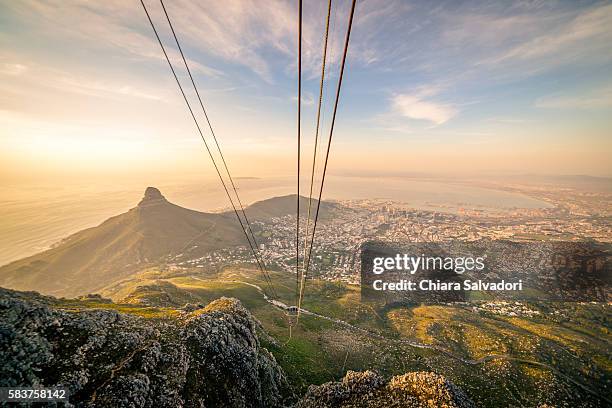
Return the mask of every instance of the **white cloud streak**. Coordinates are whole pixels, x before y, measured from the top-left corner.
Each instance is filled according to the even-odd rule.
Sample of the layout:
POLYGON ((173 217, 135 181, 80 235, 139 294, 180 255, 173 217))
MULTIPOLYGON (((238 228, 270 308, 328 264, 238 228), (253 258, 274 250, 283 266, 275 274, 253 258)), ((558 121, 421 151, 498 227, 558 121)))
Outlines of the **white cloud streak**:
POLYGON ((393 97, 392 102, 394 110, 401 115, 410 119, 419 120, 425 120, 433 123, 436 125, 441 125, 457 115, 458 110, 452 106, 433 102, 422 99, 418 95, 404 94, 400 94, 393 97))
MULTIPOLYGON (((584 54, 584 51, 595 50, 602 46, 612 52, 612 29, 612 5, 607 5, 590 9, 579 14, 567 24, 562 24, 534 36, 494 57, 484 60, 483 63, 492 64, 497 64, 512 60, 533 60, 556 54, 563 51, 564 55, 577 55, 584 54)), ((566 62, 562 58, 560 62, 566 62)))
MULTIPOLYGON (((157 60, 161 62, 164 58, 159 46, 152 33, 139 2, 128 2, 117 0, 106 0, 102 2, 90 1, 31 0, 7 3, 8 8, 21 18, 20 24, 29 24, 36 29, 36 34, 61 38, 65 41, 65 46, 82 46, 75 41, 83 41, 93 49, 105 48, 106 53, 117 54, 120 50, 129 56, 157 60)), ((223 72, 190 59, 189 64, 194 71, 210 76, 220 76, 223 72)), ((171 42, 168 47, 173 64, 182 65, 182 61, 171 42)))
POLYGON ((601 89, 577 95, 557 95, 540 98, 535 103, 535 107, 549 109, 593 109, 612 108, 612 85, 601 89))

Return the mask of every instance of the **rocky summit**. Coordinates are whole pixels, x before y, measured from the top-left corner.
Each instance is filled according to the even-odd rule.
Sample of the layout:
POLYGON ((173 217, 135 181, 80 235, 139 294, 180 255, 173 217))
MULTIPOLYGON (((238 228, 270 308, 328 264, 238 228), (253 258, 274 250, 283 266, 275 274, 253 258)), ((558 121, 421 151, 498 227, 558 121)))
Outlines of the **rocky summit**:
POLYGON ((160 202, 165 202, 166 200, 160 191, 160 190, 154 187, 146 187, 144 195, 142 199, 139 203, 138 206, 142 207, 143 206, 152 204, 160 202))

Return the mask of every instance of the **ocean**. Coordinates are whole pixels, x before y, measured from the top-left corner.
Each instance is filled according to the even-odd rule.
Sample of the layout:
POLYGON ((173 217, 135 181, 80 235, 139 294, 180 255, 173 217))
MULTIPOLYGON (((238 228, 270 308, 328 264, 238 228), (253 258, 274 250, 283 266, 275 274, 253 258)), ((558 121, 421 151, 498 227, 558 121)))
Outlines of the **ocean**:
MULTIPOLYGON (((0 202, 0 266, 48 248, 56 242, 77 231, 97 225, 110 217, 126 211, 137 205, 147 185, 113 186, 46 186, 3 187, 0 202)), ((504 208, 539 208, 550 207, 547 203, 524 195, 459 183, 392 177, 351 177, 331 176, 326 179, 324 199, 383 199, 403 202, 414 208, 442 211, 454 211, 459 208, 499 209, 504 208)), ((210 180, 201 182, 176 183, 153 185, 159 188, 169 201, 188 208, 203 211, 217 211, 230 207, 219 181, 210 180)), ((235 178, 243 204, 281 195, 295 194, 295 178, 235 178)), ((308 195, 309 181, 306 177, 302 180, 301 195, 308 195)))

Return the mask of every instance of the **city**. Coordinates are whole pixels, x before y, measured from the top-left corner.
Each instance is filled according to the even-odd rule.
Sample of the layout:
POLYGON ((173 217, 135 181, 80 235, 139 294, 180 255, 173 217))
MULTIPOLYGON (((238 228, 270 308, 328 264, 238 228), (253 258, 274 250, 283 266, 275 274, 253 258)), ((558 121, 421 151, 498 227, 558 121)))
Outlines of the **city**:
MULTIPOLYGON (((425 242, 471 242, 483 239, 525 242, 612 242, 611 211, 609 207, 610 193, 583 193, 575 191, 532 190, 523 189, 520 193, 527 193, 550 204, 550 208, 522 209, 463 208, 460 204, 437 210, 410 209, 410 204, 381 199, 335 201, 324 220, 318 224, 315 242, 312 251, 309 275, 331 281, 340 281, 351 284, 359 284, 359 250, 364 242, 375 241, 399 244, 425 242)), ((252 223, 262 257, 268 267, 291 272, 295 271, 295 215, 288 215, 252 223)), ((168 267, 175 270, 192 267, 213 270, 229 265, 253 263, 252 255, 245 245, 202 254, 197 247, 189 248, 169 260, 168 267)), ((300 243, 300 259, 303 260, 305 243, 300 243)), ((305 234, 306 224, 304 220, 300 233, 305 234)))

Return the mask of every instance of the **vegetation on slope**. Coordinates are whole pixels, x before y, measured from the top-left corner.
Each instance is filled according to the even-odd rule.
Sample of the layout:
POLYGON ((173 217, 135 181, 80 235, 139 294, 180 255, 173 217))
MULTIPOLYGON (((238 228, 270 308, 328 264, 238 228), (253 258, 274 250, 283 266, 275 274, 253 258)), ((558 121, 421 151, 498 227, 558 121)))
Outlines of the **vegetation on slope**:
MULTIPOLYGON (((423 304, 386 306, 382 304, 361 302, 359 287, 315 280, 309 281, 304 307, 327 318, 303 313, 289 340, 289 321, 284 312, 265 301, 260 290, 248 284, 265 287, 265 282, 256 270, 246 268, 228 268, 213 276, 199 275, 196 269, 177 276, 170 272, 148 271, 142 275, 142 282, 164 281, 176 286, 176 300, 192 297, 204 304, 220 296, 237 297, 257 318, 271 338, 262 338, 262 343, 273 353, 294 387, 302 394, 310 385, 340 380, 348 370, 360 371, 374 369, 386 378, 412 371, 425 371, 441 374, 465 390, 479 406, 536 405, 540 403, 553 403, 557 406, 579 406, 588 407, 607 406, 606 391, 610 386, 610 307, 605 304, 560 303, 526 304, 520 307, 541 312, 533 315, 510 316, 481 307, 485 303, 423 304)), ((294 277, 273 271, 273 280, 281 301, 289 305, 294 303, 294 277)), ((122 285, 121 291, 124 302, 142 292, 137 280, 122 285)), ((150 297, 143 306, 155 304, 155 299, 150 297)))

